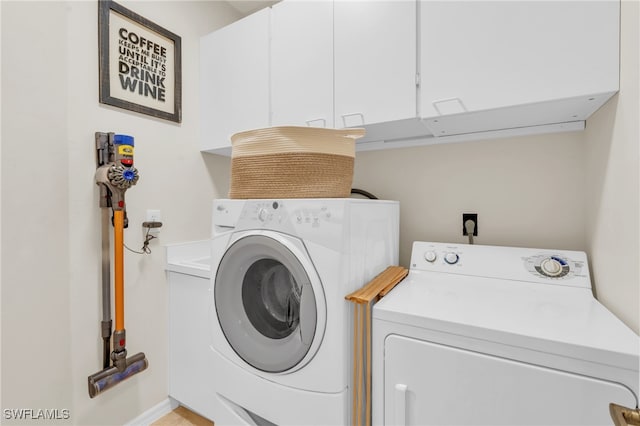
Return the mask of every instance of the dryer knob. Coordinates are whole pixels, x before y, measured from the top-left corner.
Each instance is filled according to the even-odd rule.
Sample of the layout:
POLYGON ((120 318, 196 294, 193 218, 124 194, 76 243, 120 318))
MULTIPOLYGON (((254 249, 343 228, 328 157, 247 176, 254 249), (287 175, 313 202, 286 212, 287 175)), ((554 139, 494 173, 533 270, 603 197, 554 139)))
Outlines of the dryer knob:
POLYGON ((450 252, 448 253, 446 253, 444 259, 448 264, 455 264, 458 262, 459 258, 459 257, 456 253, 450 252))
POLYGON ((424 255, 425 260, 431 263, 435 261, 437 258, 437 256, 435 252, 433 251, 426 251, 424 255))
POLYGON ((556 259, 552 258, 548 258, 543 260, 540 266, 544 274, 551 277, 555 277, 561 274, 563 271, 562 265, 556 259))

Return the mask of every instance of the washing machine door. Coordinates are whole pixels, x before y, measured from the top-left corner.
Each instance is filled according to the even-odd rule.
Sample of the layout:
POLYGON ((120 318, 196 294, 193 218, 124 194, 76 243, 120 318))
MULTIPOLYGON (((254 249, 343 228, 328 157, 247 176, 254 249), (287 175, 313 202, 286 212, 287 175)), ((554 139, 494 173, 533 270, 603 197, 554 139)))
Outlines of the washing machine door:
POLYGON ((214 283, 214 301, 219 324, 229 344, 240 358, 253 367, 266 372, 279 373, 294 371, 303 366, 314 355, 323 337, 326 315, 326 306, 320 280, 300 240, 269 231, 256 231, 236 239, 226 250, 218 266, 214 283))

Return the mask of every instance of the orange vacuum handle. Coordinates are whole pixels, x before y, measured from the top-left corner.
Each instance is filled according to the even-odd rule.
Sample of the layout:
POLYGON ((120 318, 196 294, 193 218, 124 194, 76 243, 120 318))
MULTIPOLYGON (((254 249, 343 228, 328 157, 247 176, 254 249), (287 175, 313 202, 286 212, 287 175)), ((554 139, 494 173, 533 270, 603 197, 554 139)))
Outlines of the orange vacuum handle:
POLYGON ((114 210, 114 288, 115 310, 115 330, 118 331, 124 330, 124 255, 123 250, 124 244, 123 240, 124 224, 124 210, 114 210))

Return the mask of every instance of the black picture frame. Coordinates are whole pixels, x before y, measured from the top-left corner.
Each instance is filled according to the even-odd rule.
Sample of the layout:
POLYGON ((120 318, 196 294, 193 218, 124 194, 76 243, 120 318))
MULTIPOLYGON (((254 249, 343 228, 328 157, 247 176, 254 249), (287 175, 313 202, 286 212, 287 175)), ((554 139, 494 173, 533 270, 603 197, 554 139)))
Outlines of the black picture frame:
POLYGON ((179 123, 182 119, 181 37, 111 0, 98 0, 99 53, 99 99, 100 103, 109 105, 179 123))

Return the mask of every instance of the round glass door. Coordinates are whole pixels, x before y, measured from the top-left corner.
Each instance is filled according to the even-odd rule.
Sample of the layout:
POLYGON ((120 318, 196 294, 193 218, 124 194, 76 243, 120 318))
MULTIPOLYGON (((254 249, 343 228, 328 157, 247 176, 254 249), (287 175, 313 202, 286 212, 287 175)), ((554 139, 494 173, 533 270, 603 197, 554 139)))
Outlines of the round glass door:
POLYGON ((258 369, 269 372, 284 372, 298 365, 308 353, 315 337, 318 318, 316 295, 308 274, 298 257, 280 241, 264 235, 249 235, 234 242, 223 255, 215 277, 214 298, 219 323, 228 342, 233 349, 245 362, 258 369))

